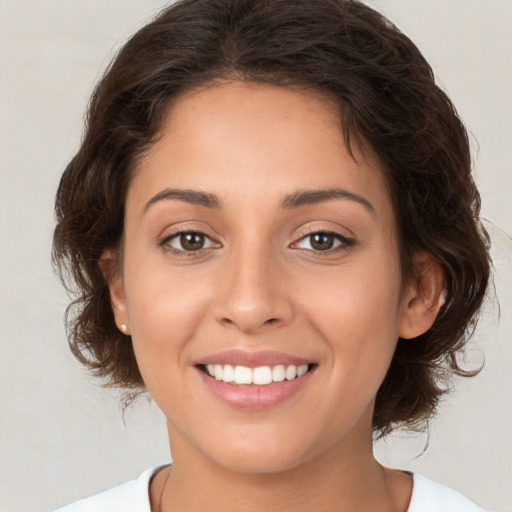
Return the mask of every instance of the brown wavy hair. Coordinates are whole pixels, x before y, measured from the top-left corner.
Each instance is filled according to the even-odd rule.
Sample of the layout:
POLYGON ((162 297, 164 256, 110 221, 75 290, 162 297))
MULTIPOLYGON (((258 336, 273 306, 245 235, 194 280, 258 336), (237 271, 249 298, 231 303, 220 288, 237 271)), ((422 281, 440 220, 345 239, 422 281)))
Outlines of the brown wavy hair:
POLYGON ((467 133, 450 99, 436 84, 431 68, 412 41, 387 19, 359 1, 343 0, 181 0, 161 12, 155 19, 136 33, 117 54, 93 93, 89 107, 86 128, 81 147, 64 172, 56 197, 56 224, 52 258, 62 280, 75 297, 66 314, 69 343, 75 356, 108 385, 123 387, 131 397, 145 388, 136 363, 131 340, 118 331, 111 308, 108 286, 97 263, 104 249, 119 249, 122 237, 125 196, 139 158, 154 142, 170 103, 181 93, 224 78, 311 89, 327 95, 341 107, 340 121, 349 149, 356 140, 377 154, 390 186, 395 208, 404 281, 413 278, 412 255, 421 248, 431 252, 445 271, 448 287, 448 299, 431 329, 413 342, 399 339, 392 363, 377 395, 373 424, 375 433, 383 436, 398 426, 421 429, 436 410, 440 397, 447 391, 452 374, 474 375, 460 367, 458 358, 473 331, 490 276, 488 238, 479 220, 480 198, 471 175, 471 161, 467 133))

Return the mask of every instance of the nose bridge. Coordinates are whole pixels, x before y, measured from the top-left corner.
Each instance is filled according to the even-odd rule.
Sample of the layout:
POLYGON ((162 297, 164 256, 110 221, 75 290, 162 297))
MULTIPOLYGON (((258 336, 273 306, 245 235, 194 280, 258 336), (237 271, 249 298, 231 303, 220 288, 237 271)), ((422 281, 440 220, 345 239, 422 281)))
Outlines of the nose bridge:
POLYGON ((216 316, 218 320, 227 325, 236 327, 242 331, 248 333, 267 329, 271 326, 278 326, 290 320, 293 312, 289 294, 283 282, 282 266, 276 250, 271 243, 263 241, 257 237, 244 236, 244 242, 232 247, 229 255, 224 262, 223 272, 219 274, 220 285, 218 299, 216 305, 216 316))

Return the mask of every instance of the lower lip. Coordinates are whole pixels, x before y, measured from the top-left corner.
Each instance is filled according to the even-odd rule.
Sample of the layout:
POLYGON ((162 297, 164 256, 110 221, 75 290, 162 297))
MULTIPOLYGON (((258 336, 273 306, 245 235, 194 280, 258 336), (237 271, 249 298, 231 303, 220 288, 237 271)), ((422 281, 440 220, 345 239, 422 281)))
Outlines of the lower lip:
POLYGON ((268 408, 282 403, 290 399, 300 391, 309 381, 312 375, 313 371, 309 371, 301 377, 288 381, 277 382, 262 386, 252 385, 238 385, 226 383, 220 380, 216 380, 197 368, 197 372, 208 389, 214 396, 223 402, 234 408, 254 411, 268 408))

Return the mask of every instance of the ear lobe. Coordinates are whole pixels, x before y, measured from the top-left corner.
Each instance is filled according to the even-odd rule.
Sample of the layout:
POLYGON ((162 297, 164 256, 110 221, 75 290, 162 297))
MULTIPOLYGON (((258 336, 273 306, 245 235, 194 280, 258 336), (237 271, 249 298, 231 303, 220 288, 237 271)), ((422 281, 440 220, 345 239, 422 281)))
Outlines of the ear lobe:
POLYGON ((114 250, 105 250, 101 256, 98 265, 109 287, 111 306, 118 328, 125 334, 127 334, 128 317, 124 289, 121 269, 119 262, 119 257, 114 250))
POLYGON ((411 339, 423 334, 431 328, 441 308, 445 303, 447 295, 445 274, 442 267, 432 254, 426 251, 419 251, 414 258, 415 276, 413 281, 409 286, 405 295, 400 319, 399 332, 400 338, 411 339))

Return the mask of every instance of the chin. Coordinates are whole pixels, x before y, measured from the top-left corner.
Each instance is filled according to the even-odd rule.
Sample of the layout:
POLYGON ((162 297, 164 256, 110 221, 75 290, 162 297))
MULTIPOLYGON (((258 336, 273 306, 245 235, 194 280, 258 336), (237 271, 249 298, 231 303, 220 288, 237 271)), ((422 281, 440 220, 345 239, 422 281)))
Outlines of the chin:
POLYGON ((259 428, 252 432, 247 428, 239 430, 238 435, 232 433, 226 438, 222 439, 218 438, 203 449, 203 454, 216 464, 228 470, 249 474, 273 474, 291 470, 313 458, 322 451, 322 447, 312 445, 311 441, 302 437, 296 439, 288 432, 286 436, 283 431, 276 433, 274 429, 259 428), (310 448, 305 451, 306 445, 310 448))
POLYGON ((238 473, 263 475, 280 473, 291 470, 301 465, 303 460, 295 454, 272 452, 268 452, 263 449, 258 451, 252 450, 252 453, 245 453, 228 451, 223 453, 215 462, 226 469, 238 473))

